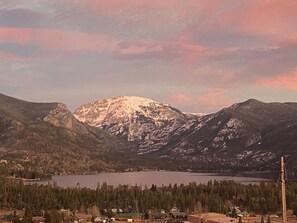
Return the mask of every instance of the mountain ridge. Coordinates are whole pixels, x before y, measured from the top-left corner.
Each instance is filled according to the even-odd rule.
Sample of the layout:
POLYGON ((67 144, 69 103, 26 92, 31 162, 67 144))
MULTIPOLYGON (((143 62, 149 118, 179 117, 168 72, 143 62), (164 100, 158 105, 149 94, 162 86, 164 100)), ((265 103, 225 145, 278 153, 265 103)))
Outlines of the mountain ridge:
POLYGON ((118 168, 117 164, 113 163, 114 157, 114 153, 120 153, 122 152, 113 148, 121 144, 120 141, 107 134, 103 131, 84 124, 77 120, 64 104, 60 103, 38 103, 21 100, 0 94, 0 151, 0 160, 6 160, 9 164, 6 166, 0 165, 0 171, 5 172, 22 174, 25 172, 37 172, 49 174, 58 173, 70 173, 100 171, 113 171, 118 168))
MULTIPOLYGON (((174 125, 169 122, 158 128, 156 123, 153 123, 145 133, 144 137, 134 137, 138 155, 147 155, 154 158, 160 159, 165 157, 169 159, 169 162, 179 162, 184 163, 188 162, 188 166, 195 166, 196 169, 203 168, 209 163, 214 163, 213 168, 219 168, 263 169, 267 163, 272 162, 270 166, 274 166, 279 156, 287 153, 276 148, 276 144, 280 146, 286 142, 272 143, 273 139, 272 135, 276 138, 283 133, 275 130, 275 128, 281 128, 285 133, 287 130, 287 125, 291 122, 291 128, 295 128, 293 124, 297 119, 297 103, 291 102, 282 103, 276 102, 266 103, 253 98, 246 101, 234 104, 215 113, 201 116, 190 116, 177 110, 182 119, 174 125), (204 165, 196 165, 198 159, 204 165)), ((127 130, 131 126, 135 126, 142 129, 144 124, 153 122, 143 115, 141 123, 137 118, 123 120, 122 117, 115 117, 112 123, 108 123, 103 119, 101 128, 117 136, 116 132, 110 131, 108 129, 125 124, 123 131, 127 130)), ((93 111, 92 117, 100 116, 100 112, 96 114, 94 104, 88 108, 93 111)), ((294 134, 288 140, 295 144, 294 134)), ((294 153, 294 148, 291 146, 288 150, 289 153, 294 153)), ((82 120, 81 116, 74 112, 77 118, 82 120)), ((91 118, 88 124, 93 125, 91 118)), ((121 110, 120 104, 116 109, 121 110)), ((156 106, 151 109, 158 110, 156 106)), ((132 111, 131 117, 135 117, 132 111)), ((114 98, 105 100, 116 100, 114 98)), ((91 104, 84 104, 88 107, 91 104)), ((88 117, 88 112, 84 114, 88 117)), ((105 105, 98 103, 103 107, 105 105)), ((137 128, 134 132, 138 132, 137 128)), ((127 132, 122 135, 128 134, 127 132)))
POLYGON ((232 105, 212 114, 207 114, 202 116, 184 113, 168 105, 151 100, 133 96, 117 97, 109 99, 98 100, 81 106, 72 114, 63 103, 38 103, 21 100, 0 94, 0 159, 8 160, 11 167, 10 171, 18 171, 19 163, 22 168, 41 171, 44 164, 50 173, 67 173, 97 171, 112 171, 116 170, 154 168, 172 170, 214 171, 233 170, 273 170, 277 168, 279 156, 285 156, 291 172, 297 171, 297 103, 293 102, 278 103, 280 102, 265 103, 255 99, 251 99, 232 105), (98 113, 102 113, 103 117, 98 117, 98 113), (90 125, 93 120, 95 125, 90 125))
POLYGON ((155 150, 159 147, 159 143, 164 143, 164 141, 156 140, 156 135, 159 134, 161 129, 167 129, 167 131, 174 131, 180 121, 182 124, 188 117, 180 111, 168 105, 156 102, 150 99, 143 98, 132 96, 124 96, 108 99, 100 100, 83 105, 74 111, 74 115, 77 119, 90 125, 95 127, 99 127, 111 134, 116 136, 120 136, 130 142, 135 142, 139 148, 139 153, 145 153, 150 152, 147 150, 155 150))

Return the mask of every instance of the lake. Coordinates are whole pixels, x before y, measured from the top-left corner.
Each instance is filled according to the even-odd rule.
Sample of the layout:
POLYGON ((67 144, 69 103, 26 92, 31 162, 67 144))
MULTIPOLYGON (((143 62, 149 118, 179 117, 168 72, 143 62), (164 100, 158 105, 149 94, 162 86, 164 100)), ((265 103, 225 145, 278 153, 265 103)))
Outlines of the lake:
POLYGON ((36 183, 41 184, 56 183, 60 187, 78 187, 76 186, 91 188, 96 189, 99 183, 101 185, 105 182, 109 185, 117 186, 121 184, 132 185, 132 186, 136 185, 143 186, 147 185, 149 187, 153 184, 159 186, 172 184, 188 184, 191 182, 201 183, 204 184, 211 180, 216 180, 220 181, 225 180, 233 180, 245 184, 253 184, 258 183, 262 181, 268 181, 267 179, 255 178, 250 177, 228 176, 223 176, 212 173, 202 173, 184 172, 162 171, 148 171, 144 172, 135 172, 113 173, 101 173, 90 175, 69 175, 53 176, 51 180, 34 182, 30 182, 30 184, 36 183))

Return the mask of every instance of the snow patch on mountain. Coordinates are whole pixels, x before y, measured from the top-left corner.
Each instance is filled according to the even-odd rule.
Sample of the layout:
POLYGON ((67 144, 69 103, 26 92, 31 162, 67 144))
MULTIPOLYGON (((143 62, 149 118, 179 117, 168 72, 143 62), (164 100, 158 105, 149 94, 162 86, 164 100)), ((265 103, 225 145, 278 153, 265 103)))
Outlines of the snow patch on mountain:
POLYGON ((106 123, 117 123, 118 120, 127 121, 134 123, 133 120, 140 119, 142 116, 147 117, 155 121, 155 124, 161 124, 161 121, 165 121, 174 119, 178 115, 175 113, 181 113, 170 107, 160 103, 158 103, 150 99, 143 98, 132 96, 123 96, 109 99, 99 100, 82 106, 77 109, 74 113, 75 117, 79 119, 80 121, 85 122, 93 126, 100 127, 106 123))
POLYGON ((187 115, 191 115, 199 117, 205 116, 207 114, 205 113, 184 113, 187 115))
MULTIPOLYGON (((74 112, 74 116, 79 120, 92 126, 101 128, 113 135, 124 137, 130 142, 134 142, 138 144, 138 153, 143 154, 158 150, 168 143, 170 135, 174 134, 180 127, 187 123, 188 120, 197 119, 197 116, 187 117, 189 116, 176 109, 164 104, 156 102, 154 100, 132 96, 122 96, 122 97, 100 100, 87 104, 81 106, 74 112)), ((195 122, 187 124, 190 126, 184 126, 184 128, 190 128, 195 122)))

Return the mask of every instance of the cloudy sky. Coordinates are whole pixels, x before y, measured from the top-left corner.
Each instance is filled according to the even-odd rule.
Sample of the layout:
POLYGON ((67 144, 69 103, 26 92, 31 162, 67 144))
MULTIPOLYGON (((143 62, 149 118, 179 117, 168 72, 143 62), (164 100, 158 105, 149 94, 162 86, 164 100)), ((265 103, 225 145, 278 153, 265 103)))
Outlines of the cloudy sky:
POLYGON ((211 113, 237 102, 253 98, 267 102, 276 101, 297 101, 297 0, 291 0, 163 0, 0 0, 0 89, 1 93, 31 101, 62 101, 72 110, 82 104, 99 99, 114 97, 121 95, 130 95, 151 98, 157 101, 169 104, 185 112, 200 112, 211 113))

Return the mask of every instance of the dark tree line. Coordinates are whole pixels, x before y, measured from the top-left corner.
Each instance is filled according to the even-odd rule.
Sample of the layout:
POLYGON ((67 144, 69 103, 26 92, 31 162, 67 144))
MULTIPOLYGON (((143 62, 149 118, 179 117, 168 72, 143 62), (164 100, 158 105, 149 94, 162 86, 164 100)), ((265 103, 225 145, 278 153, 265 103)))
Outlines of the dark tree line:
POLYGON ((34 169, 22 168, 23 169, 11 168, 6 164, 0 164, 0 176, 12 176, 16 178, 20 178, 35 179, 51 179, 51 175, 50 174, 41 172, 34 169))
MULTIPOLYGON (((261 183, 257 185, 245 185, 231 181, 211 181, 207 184, 201 184, 191 183, 188 185, 173 185, 157 187, 156 185, 142 188, 138 186, 121 185, 117 187, 109 186, 104 183, 95 190, 87 188, 60 188, 54 185, 25 185, 21 182, 4 178, 0 178, 0 209, 29 209, 33 212, 38 212, 63 208, 73 210, 85 211, 95 206, 100 210, 104 209, 119 208, 129 211, 145 212, 150 209, 155 210, 163 209, 168 212, 173 206, 177 206, 180 210, 189 212, 198 211, 210 211, 223 213, 227 213, 234 206, 238 206, 249 212, 260 213, 264 214, 277 212, 281 210, 281 198, 279 185, 275 183, 261 183)), ((287 186, 287 207, 297 211, 297 183, 292 183, 287 186)))

